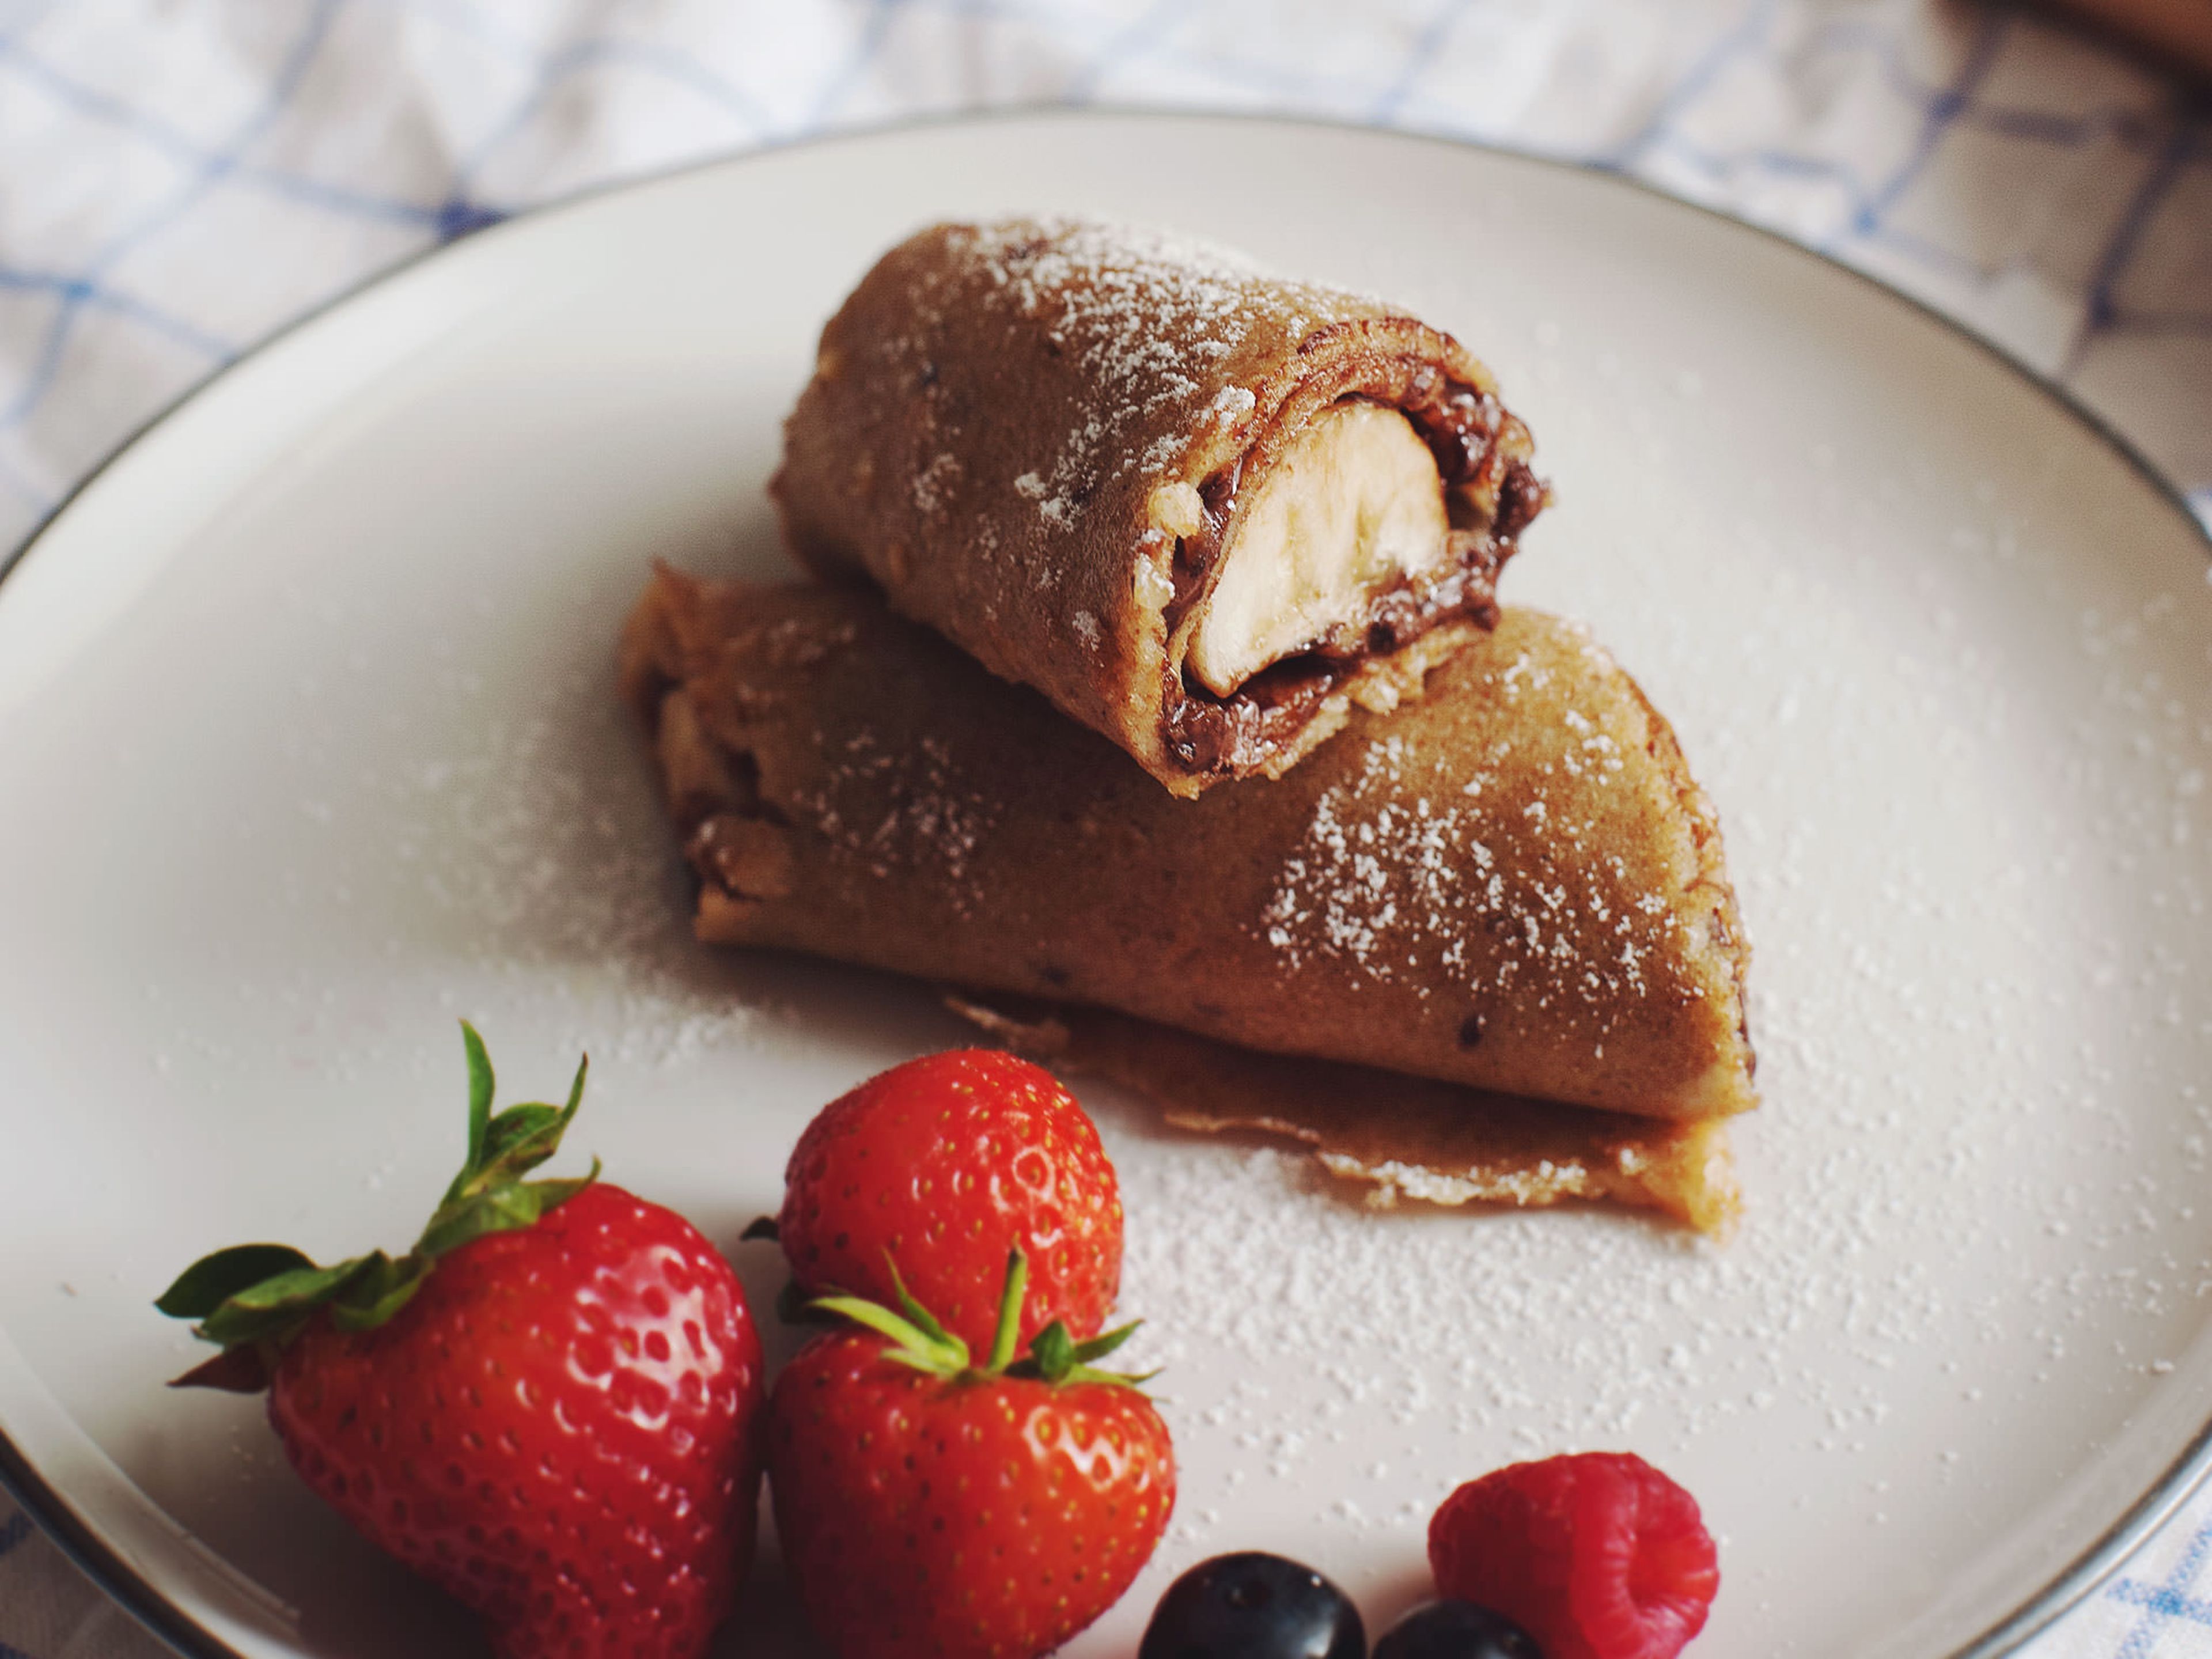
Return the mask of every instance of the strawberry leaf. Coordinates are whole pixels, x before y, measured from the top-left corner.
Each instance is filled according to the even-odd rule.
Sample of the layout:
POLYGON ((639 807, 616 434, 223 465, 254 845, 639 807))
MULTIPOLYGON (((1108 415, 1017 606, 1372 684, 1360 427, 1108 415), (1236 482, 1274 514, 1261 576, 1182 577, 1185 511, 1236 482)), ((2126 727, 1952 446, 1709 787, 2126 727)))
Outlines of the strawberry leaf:
POLYGON ((1124 1345, 1141 1326, 1142 1321, 1133 1321, 1077 1345, 1073 1351, 1075 1360, 1084 1365, 1109 1355, 1124 1345))
POLYGON ((219 1316, 227 1309, 254 1312, 277 1312, 316 1305, 332 1297, 351 1278, 369 1265, 371 1257, 352 1258, 327 1267, 311 1265, 281 1272, 231 1296, 210 1317, 219 1316))
POLYGON ((324 1267, 289 1246, 253 1243, 216 1252, 188 1267, 156 1302, 165 1315, 198 1320, 194 1334, 226 1348, 226 1355, 177 1380, 181 1384, 249 1389, 264 1385, 278 1353, 321 1309, 340 1329, 370 1330, 392 1319, 416 1294, 439 1256, 487 1234, 528 1226, 599 1177, 599 1162, 582 1177, 525 1182, 523 1175, 553 1156, 581 1103, 589 1061, 580 1061, 564 1106, 531 1102, 494 1114, 495 1077, 483 1040, 471 1024, 462 1022, 469 1081, 468 1145, 465 1159, 414 1249, 396 1260, 380 1251, 324 1267))
POLYGON ((537 1194, 526 1184, 497 1188, 442 1208, 426 1228, 416 1248, 416 1253, 433 1261, 481 1237, 530 1225, 542 1215, 543 1206, 537 1194))
POLYGON ((536 1194, 540 1215, 555 1208, 598 1180, 601 1170, 601 1162, 594 1156, 590 1170, 582 1176, 526 1182, 526 1189, 536 1194))
POLYGON ((222 1304, 241 1291, 285 1272, 313 1267, 313 1260, 291 1247, 276 1244, 243 1244, 216 1251, 192 1264, 154 1304, 160 1311, 173 1317, 202 1320, 212 1314, 222 1304))
POLYGON ((471 1025, 463 1022, 471 1084, 469 1141, 465 1164, 447 1190, 441 1207, 453 1206, 471 1196, 515 1181, 556 1154, 562 1135, 580 1106, 588 1071, 588 1056, 580 1061, 564 1107, 544 1103, 524 1103, 493 1114, 494 1075, 482 1039, 471 1025))
POLYGON ((284 1340, 318 1308, 335 1299, 351 1279, 368 1266, 372 1258, 353 1258, 325 1268, 309 1265, 281 1272, 229 1297, 196 1327, 196 1335, 227 1346, 267 1339, 284 1340))
POLYGON ((463 1020, 462 1024, 470 1087, 467 1151, 462 1179, 483 1164, 495 1088, 495 1076, 483 1042, 471 1023, 463 1020))
POLYGON ((1055 1319, 1032 1340, 1030 1354, 1042 1380, 1056 1384, 1064 1381, 1077 1364, 1074 1343, 1064 1323, 1055 1319))
POLYGON ((598 1178, 600 1165, 595 1158, 591 1171, 584 1176, 562 1180, 495 1185, 440 1208, 416 1243, 415 1254, 433 1261, 473 1240, 490 1234, 527 1227, 598 1178))
POLYGON ((1018 1248, 1011 1253, 992 1353, 980 1367, 973 1364, 968 1346, 945 1328, 908 1291, 887 1251, 886 1259, 905 1316, 861 1297, 841 1294, 818 1297, 805 1304, 814 1314, 847 1318, 890 1340, 880 1354, 884 1359, 951 1381, 973 1382, 1001 1376, 1041 1380, 1053 1385, 1089 1382, 1134 1388, 1158 1374, 1128 1375, 1095 1369, 1089 1362, 1107 1356, 1125 1343, 1139 1327, 1138 1321, 1077 1344, 1063 1322, 1055 1319, 1033 1339, 1029 1356, 1010 1364, 1028 1281, 1028 1261, 1018 1248))
POLYGON ((487 1234, 526 1227, 598 1177, 600 1165, 596 1159, 586 1177, 527 1183, 520 1176, 553 1156, 581 1103, 588 1072, 588 1056, 580 1060, 565 1106, 526 1102, 491 1115, 489 1060, 472 1027, 465 1026, 471 1079, 470 1161, 457 1176, 416 1245, 415 1254, 431 1261, 487 1234))
POLYGON ((365 1260, 362 1269, 346 1284, 331 1307, 332 1322, 341 1329, 356 1332, 370 1330, 389 1321, 416 1293, 428 1275, 429 1262, 412 1254, 396 1261, 380 1251, 365 1260))
POLYGON ((242 1394, 261 1393, 270 1384, 270 1368, 258 1344, 226 1348, 169 1382, 170 1388, 204 1388, 242 1394))
POLYGON ((1112 1352, 1127 1340, 1142 1322, 1134 1322, 1078 1345, 1061 1322, 1055 1320, 1033 1339, 1029 1357, 1006 1368, 1008 1376, 1037 1378, 1056 1387, 1083 1383, 1099 1383, 1134 1388, 1150 1380, 1158 1371, 1139 1374, 1120 1373, 1097 1369, 1088 1362, 1112 1352))
POLYGON ((816 1299, 810 1306, 847 1317, 890 1340, 894 1346, 884 1351, 885 1357, 934 1374, 954 1376, 967 1370, 970 1356, 965 1343, 957 1337, 940 1334, 933 1335, 880 1305, 859 1297, 836 1296, 816 1299))
POLYGON ((588 1072, 588 1056, 580 1060, 566 1104, 559 1109, 545 1103, 529 1103, 509 1108, 491 1120, 479 1178, 494 1180, 515 1179, 553 1156, 580 1105, 588 1072))
MULTIPOLYGON (((902 1309, 909 1322, 924 1333, 938 1346, 949 1346, 956 1341, 938 1320, 908 1291, 888 1249, 885 1252, 885 1262, 902 1309)), ((963 1364, 966 1363, 967 1350, 963 1343, 963 1364)))
POLYGON ((228 1347, 251 1346, 264 1341, 285 1342, 304 1324, 314 1304, 278 1310, 246 1309, 228 1303, 192 1328, 197 1338, 228 1347))
POLYGON ((546 1103, 517 1104, 500 1113, 489 1127, 480 1173, 491 1173, 506 1167, 519 1174, 543 1161, 555 1151, 566 1121, 561 1109, 546 1103))

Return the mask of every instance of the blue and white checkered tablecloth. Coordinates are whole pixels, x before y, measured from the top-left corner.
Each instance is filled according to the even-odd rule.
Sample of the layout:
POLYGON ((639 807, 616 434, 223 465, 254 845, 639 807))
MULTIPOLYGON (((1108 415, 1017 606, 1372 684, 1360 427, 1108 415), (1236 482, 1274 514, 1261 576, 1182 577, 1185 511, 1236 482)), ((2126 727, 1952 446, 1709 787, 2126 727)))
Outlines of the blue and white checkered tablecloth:
MULTIPOLYGON (((186 387, 300 312, 408 253, 581 186, 723 152, 920 113, 1048 100, 1289 111, 1477 138, 1612 167, 1801 238, 1961 318, 2100 410, 2212 518, 2212 100, 2037 15, 1917 0, 0 0, 0 549, 20 540, 118 441, 186 387)), ((2033 1646, 2033 1659, 2179 1659, 2212 1655, 2212 1497, 2172 1523, 2117 1579, 2033 1646)), ((0 1498, 0 1659, 143 1659, 157 1649, 0 1498)))

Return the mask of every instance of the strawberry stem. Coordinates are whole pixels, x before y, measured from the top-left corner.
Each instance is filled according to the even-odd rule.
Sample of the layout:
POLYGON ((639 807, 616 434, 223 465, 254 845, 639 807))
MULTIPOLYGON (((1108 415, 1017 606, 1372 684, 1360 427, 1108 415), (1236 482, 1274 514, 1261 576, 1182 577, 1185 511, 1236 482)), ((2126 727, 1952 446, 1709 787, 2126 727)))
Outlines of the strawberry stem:
POLYGON ((964 1341, 947 1334, 933 1335, 886 1308, 859 1297, 838 1296, 815 1299, 809 1306, 843 1316, 890 1340, 897 1346, 885 1350, 886 1357, 921 1370, 951 1376, 969 1370, 970 1356, 964 1341))
POLYGON ((950 1334, 938 1319, 916 1299, 907 1288, 890 1252, 886 1249, 884 1256, 896 1296, 908 1320, 938 1344, 959 1347, 963 1356, 962 1364, 965 1365, 968 1351, 964 1341, 950 1334))
POLYGON ((1108 1356, 1128 1340, 1142 1322, 1133 1322, 1078 1344, 1062 1321, 1054 1320, 1032 1340, 1028 1357, 1015 1358, 1021 1314, 1030 1275, 1026 1255, 1018 1248, 1012 1250, 991 1351, 981 1367, 974 1366, 967 1344, 948 1332, 908 1291, 888 1253, 885 1257, 905 1316, 861 1297, 836 1295, 810 1300, 807 1309, 849 1319, 888 1339, 891 1345, 880 1351, 884 1358, 951 1382, 976 1382, 1004 1376, 1042 1381, 1052 1385, 1092 1383, 1137 1388, 1158 1373, 1134 1375, 1099 1370, 1091 1363, 1108 1356))
POLYGON ((1010 1251, 1004 1288, 988 1370, 994 1375, 1004 1372, 1016 1355, 1020 1317, 1029 1276, 1028 1264, 1024 1253, 1018 1248, 1010 1251))
MULTIPOLYGON (((466 1158, 413 1249, 396 1259, 379 1251, 323 1267, 290 1247, 266 1244, 237 1246, 204 1257, 180 1275, 155 1304, 167 1316, 195 1320, 194 1335, 230 1351, 251 1349, 264 1375, 277 1354, 322 1310, 340 1329, 362 1332, 386 1323, 412 1298, 440 1257, 482 1236, 528 1226, 599 1176, 599 1162, 583 1177, 525 1182, 521 1177, 555 1154, 582 1100, 589 1060, 580 1062, 564 1106, 528 1102, 494 1114, 495 1074, 479 1033, 465 1021, 461 1024, 471 1085, 466 1158)), ((178 1385, 246 1388, 255 1369, 242 1362, 225 1367, 210 1362, 177 1379, 178 1385)))

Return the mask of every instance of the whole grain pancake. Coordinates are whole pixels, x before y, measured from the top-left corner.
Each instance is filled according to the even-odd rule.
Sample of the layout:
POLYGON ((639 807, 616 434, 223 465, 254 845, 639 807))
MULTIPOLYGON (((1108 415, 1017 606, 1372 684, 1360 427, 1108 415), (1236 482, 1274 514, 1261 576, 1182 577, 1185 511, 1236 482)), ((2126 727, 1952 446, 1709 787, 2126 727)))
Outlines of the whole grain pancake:
POLYGON ((1667 1119, 1718 1117, 1754 1104, 1742 984, 1747 956, 1715 818, 1667 726, 1619 665, 1576 625, 1514 610, 1431 675, 1425 696, 1386 719, 1358 712, 1341 736, 1279 780, 1235 782, 1189 802, 1168 795, 1123 752, 857 590, 703 583, 663 571, 641 600, 624 640, 623 687, 653 730, 669 801, 700 887, 696 928, 707 940, 791 948, 962 986, 1098 1006, 1249 1048, 1377 1067, 1516 1096, 1667 1119))
POLYGON ((1384 708, 1419 686, 1424 670, 1495 620, 1495 575, 1544 501, 1526 428, 1503 407, 1489 371, 1451 337, 1374 298, 1267 275, 1237 256, 1173 234, 1079 219, 933 227, 884 254, 825 327, 813 375, 790 416, 774 493, 792 550, 821 574, 871 577, 897 611, 934 626, 999 675, 1039 689, 1066 714, 1112 738, 1171 791, 1188 796, 1231 777, 1280 774, 1341 726, 1355 705, 1384 708))

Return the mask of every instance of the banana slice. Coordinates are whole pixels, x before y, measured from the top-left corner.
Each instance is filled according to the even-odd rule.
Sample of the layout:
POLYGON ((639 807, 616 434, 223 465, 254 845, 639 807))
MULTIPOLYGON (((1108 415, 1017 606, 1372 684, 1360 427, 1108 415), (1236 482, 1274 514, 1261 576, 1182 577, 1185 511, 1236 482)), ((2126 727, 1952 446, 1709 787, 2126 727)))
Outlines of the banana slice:
POLYGON ((1206 690, 1225 698, 1259 670, 1362 622, 1373 592, 1435 566, 1447 556, 1449 527, 1439 471, 1425 442, 1402 413, 1376 404, 1352 399, 1328 406, 1309 422, 1281 459, 1256 482, 1221 556, 1218 578, 1195 622, 1186 666, 1206 690))

